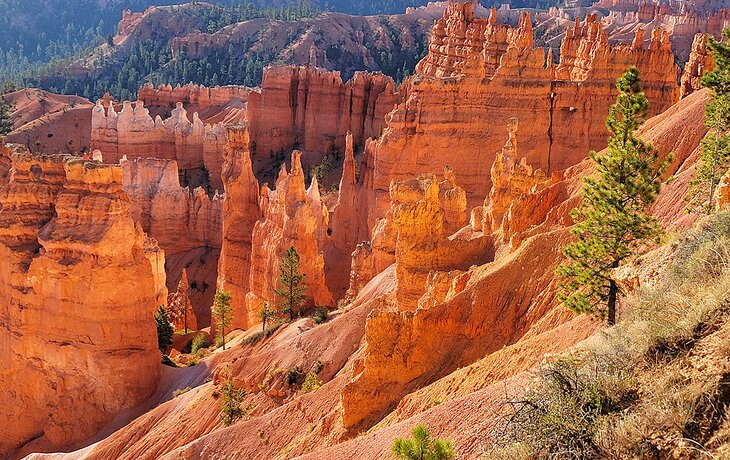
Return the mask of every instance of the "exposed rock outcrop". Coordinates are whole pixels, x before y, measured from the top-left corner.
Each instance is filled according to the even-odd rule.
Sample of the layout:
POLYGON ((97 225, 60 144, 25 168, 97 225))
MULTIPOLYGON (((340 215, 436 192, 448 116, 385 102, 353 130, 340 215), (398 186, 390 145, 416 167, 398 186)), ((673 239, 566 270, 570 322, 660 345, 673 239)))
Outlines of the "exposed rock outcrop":
POLYGON ((105 161, 117 163, 121 158, 135 159, 142 157, 152 157, 176 161, 185 185, 202 186, 211 191, 223 189, 220 181, 225 131, 220 124, 206 125, 195 112, 191 123, 181 101, 172 112, 170 118, 163 120, 159 115, 153 119, 142 101, 124 103, 122 110, 118 113, 111 102, 106 108, 100 99, 92 113, 92 148, 101 151, 105 161))
POLYGON ((570 28, 564 40, 559 64, 555 66, 550 55, 533 45, 533 35, 529 12, 521 15, 518 28, 497 24, 495 12, 488 18, 474 17, 470 3, 451 2, 434 28, 428 55, 417 67, 417 73, 401 86, 402 102, 386 117, 387 127, 379 140, 366 143, 360 207, 367 216, 359 227, 359 239, 367 239, 369 230, 388 208, 388 191, 391 180, 400 180, 450 164, 467 194, 469 207, 478 205, 491 188, 491 178, 484 165, 491 165, 500 146, 501 129, 513 115, 531 122, 523 127, 520 135, 527 163, 548 174, 580 162, 591 149, 599 149, 605 146, 607 134, 603 121, 616 95, 615 80, 631 65, 636 65, 642 73, 642 85, 650 101, 652 114, 660 113, 678 100, 677 72, 667 34, 654 30, 648 47, 643 46, 639 31, 634 45, 609 45, 599 21, 592 15, 570 28))
POLYGON ((256 146, 254 156, 266 158, 279 152, 286 152, 296 147, 302 151, 305 159, 313 163, 319 160, 319 156, 309 158, 306 153, 315 152, 321 154, 333 152, 344 152, 346 147, 346 133, 351 131, 354 144, 361 146, 366 138, 377 136, 384 126, 385 115, 392 110, 397 100, 392 79, 384 75, 358 71, 349 82, 343 83, 339 73, 312 67, 290 66, 270 66, 265 69, 260 90, 249 95, 248 116, 251 137, 256 146))
POLYGON ((247 129, 239 127, 228 127, 227 132, 228 141, 226 145, 222 177, 225 189, 225 196, 223 204, 222 231, 222 243, 218 269, 217 288, 228 292, 232 295, 233 317, 233 327, 246 328, 252 324, 253 313, 247 311, 246 296, 250 289, 249 279, 252 262, 252 233, 261 213, 259 202, 259 184, 253 173, 251 162, 250 141, 247 129))
POLYGON ((4 455, 15 448, 32 441, 61 448, 91 436, 119 413, 142 402, 155 390, 160 370, 159 354, 152 315, 156 307, 166 302, 164 255, 153 239, 147 237, 129 215, 129 198, 122 188, 122 167, 88 162, 69 156, 37 156, 17 152, 13 157, 12 180, 0 192, 0 282, 0 357, 4 364, 0 377, 0 417, 14 422, 5 424, 0 442, 0 454, 4 455))
POLYGON ((306 275, 303 281, 307 288, 304 309, 316 306, 334 306, 334 298, 326 284, 324 249, 329 242, 328 228, 329 214, 326 206, 322 203, 316 178, 313 178, 310 187, 306 190, 304 174, 301 164, 301 152, 293 151, 291 159, 291 169, 288 173, 284 164, 276 182, 276 190, 270 190, 266 184, 261 189, 261 217, 255 224, 252 235, 252 245, 250 279, 247 306, 248 324, 255 322, 254 316, 262 300, 268 301, 271 306, 282 300, 274 294, 279 275, 279 265, 287 249, 293 246, 300 256, 300 265, 299 272, 306 275))
POLYGON ((709 37, 707 34, 697 33, 694 38, 689 58, 685 65, 680 84, 681 90, 681 99, 701 88, 701 78, 705 73, 713 70, 714 66, 714 62, 712 57, 707 48, 707 41, 709 37))
POLYGON ((190 296, 197 325, 204 327, 210 324, 210 308, 216 285, 218 257, 221 249, 222 231, 223 198, 216 193, 211 197, 201 188, 192 189, 180 186, 177 161, 152 158, 138 158, 131 160, 122 159, 120 163, 123 170, 123 186, 130 198, 130 212, 135 221, 139 222, 146 233, 156 239, 160 247, 165 251, 168 289, 174 293, 180 280, 182 268, 187 268, 191 282, 190 296))
POLYGON ((180 330, 187 331, 194 331, 199 329, 198 327, 196 315, 194 315, 192 303, 189 296, 189 284, 187 274, 187 269, 182 269, 181 276, 176 290, 168 295, 168 308, 170 321, 176 331, 180 330))
POLYGON ((519 214, 517 207, 532 193, 545 186, 547 179, 541 169, 534 171, 523 156, 518 162, 517 136, 518 119, 514 117, 508 120, 509 138, 501 150, 496 156, 491 168, 492 188, 484 205, 483 221, 482 228, 487 233, 501 229, 503 239, 508 240, 512 236, 517 226, 513 219, 519 214))

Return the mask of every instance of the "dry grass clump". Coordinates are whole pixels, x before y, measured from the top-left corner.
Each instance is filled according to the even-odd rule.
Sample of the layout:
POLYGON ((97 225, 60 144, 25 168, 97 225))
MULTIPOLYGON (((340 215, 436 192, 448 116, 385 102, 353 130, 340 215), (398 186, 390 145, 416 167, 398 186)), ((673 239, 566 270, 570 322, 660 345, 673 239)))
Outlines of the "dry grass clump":
POLYGON ((730 312, 730 213, 722 213, 708 219, 677 242, 673 262, 656 286, 639 291, 629 298, 621 323, 606 332, 598 343, 573 355, 557 358, 544 365, 537 373, 534 385, 524 390, 519 398, 511 398, 502 405, 499 419, 487 437, 494 446, 485 456, 489 459, 716 459, 729 436, 723 435, 729 425, 727 407, 730 401, 730 323, 727 319, 730 312))

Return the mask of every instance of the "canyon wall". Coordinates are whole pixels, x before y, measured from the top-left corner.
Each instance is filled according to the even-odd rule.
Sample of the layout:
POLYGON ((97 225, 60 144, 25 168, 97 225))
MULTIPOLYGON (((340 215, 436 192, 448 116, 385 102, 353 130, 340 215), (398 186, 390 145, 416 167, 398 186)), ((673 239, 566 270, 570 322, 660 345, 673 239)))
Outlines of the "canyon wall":
POLYGON ((605 147, 607 135, 604 120, 616 95, 615 80, 631 65, 636 65, 642 73, 642 85, 651 104, 651 114, 660 113, 678 100, 677 72, 667 34, 657 30, 653 32, 649 46, 644 48, 642 32, 638 31, 633 45, 609 45, 598 18, 592 15, 568 30, 562 44, 560 62, 554 66, 551 54, 533 46, 533 33, 529 13, 522 13, 517 28, 496 23, 496 10, 486 18, 474 17, 472 3, 449 3, 444 16, 434 27, 428 54, 417 66, 416 73, 398 90, 402 101, 386 118, 387 127, 378 141, 366 142, 363 179, 359 184, 360 206, 367 218, 359 222, 359 239, 366 239, 376 221, 388 207, 390 182, 451 165, 467 195, 469 207, 480 204, 491 187, 490 171, 483 166, 492 163, 501 145, 501 130, 512 116, 528 121, 521 131, 521 144, 528 162, 548 175, 577 163, 587 156, 588 150, 605 147))
POLYGON ((289 173, 283 165, 276 183, 276 188, 272 191, 265 184, 261 190, 261 208, 262 216, 255 224, 252 235, 252 247, 249 292, 247 296, 247 313, 252 320, 264 300, 273 305, 282 300, 273 291, 278 287, 279 265, 290 246, 295 248, 300 258, 299 273, 305 274, 302 284, 306 286, 304 309, 319 306, 334 307, 334 298, 326 284, 324 248, 329 242, 328 228, 329 214, 326 206, 322 203, 316 177, 312 181, 309 188, 305 189, 305 180, 301 162, 301 152, 293 151, 291 161, 292 165, 289 173))
MULTIPOLYGON (((274 155, 281 151, 287 152, 293 148, 301 150, 305 156, 308 152, 329 153, 334 151, 344 152, 346 145, 346 132, 351 131, 355 146, 362 146, 366 138, 378 136, 384 125, 385 115, 393 109, 398 97, 394 92, 394 83, 391 78, 379 73, 358 72, 344 84, 339 73, 313 67, 295 66, 270 66, 265 69, 260 91, 255 91, 249 96, 248 117, 251 140, 255 143, 254 156, 274 155)), ((318 157, 304 157, 310 163, 318 161, 318 157)))
POLYGON ((122 187, 122 168, 117 165, 105 165, 63 155, 40 156, 15 152, 11 180, 0 192, 0 255, 0 358, 5 364, 0 372, 0 415, 6 422, 0 442, 0 456, 31 441, 61 448, 90 437, 119 413, 144 401, 155 390, 160 371, 159 354, 153 317, 154 309, 166 302, 164 253, 130 216, 130 201, 122 187))
POLYGON ((708 34, 697 33, 694 38, 689 58, 685 65, 680 84, 681 98, 685 97, 701 88, 701 79, 704 74, 714 69, 714 62, 712 57, 707 48, 708 34))

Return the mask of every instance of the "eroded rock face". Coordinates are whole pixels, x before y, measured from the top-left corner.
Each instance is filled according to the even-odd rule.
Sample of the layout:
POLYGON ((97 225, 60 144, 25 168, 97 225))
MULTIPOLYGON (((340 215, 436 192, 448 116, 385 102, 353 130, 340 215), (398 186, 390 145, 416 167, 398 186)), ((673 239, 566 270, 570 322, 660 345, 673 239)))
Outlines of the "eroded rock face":
POLYGON ((255 225, 261 215, 259 204, 259 184, 252 171, 248 132, 245 128, 231 127, 227 131, 228 142, 226 146, 222 177, 225 189, 225 196, 223 205, 221 254, 219 258, 217 288, 231 293, 233 310, 233 327, 247 328, 251 323, 253 313, 247 312, 246 295, 250 289, 249 280, 252 261, 252 233, 255 225))
POLYGON ((316 176, 312 181, 309 189, 305 189, 305 179, 301 164, 301 152, 293 151, 291 159, 292 163, 291 171, 287 172, 284 164, 276 182, 276 189, 270 190, 266 184, 261 189, 261 217, 256 223, 253 230, 249 292, 247 299, 248 324, 256 323, 254 317, 262 301, 268 301, 271 306, 282 300, 275 295, 274 290, 278 285, 279 265, 286 251, 293 246, 300 256, 300 273, 306 274, 303 282, 307 286, 305 308, 316 306, 334 306, 334 298, 326 284, 324 249, 329 244, 328 228, 329 214, 327 208, 321 201, 316 176))
POLYGON ((166 255, 168 289, 173 293, 181 280, 181 264, 188 268, 192 285, 190 295, 196 323, 202 327, 210 325, 210 307, 215 290, 216 268, 221 247, 222 231, 223 197, 217 194, 210 196, 200 187, 191 191, 189 187, 180 187, 177 161, 152 158, 137 158, 130 161, 123 157, 120 162, 123 172, 123 186, 130 198, 130 212, 135 221, 139 222, 145 232, 156 239, 166 255))
POLYGON ((0 255, 0 358, 5 364, 0 372, 0 417, 14 422, 4 425, 0 455, 33 440, 60 448, 89 437, 120 412, 144 401, 156 388, 160 367, 153 313, 157 306, 166 303, 164 253, 130 216, 129 199, 122 186, 122 168, 116 165, 104 165, 66 156, 37 156, 17 152, 13 157, 12 179, 0 192, 0 255))
POLYGON ((390 181, 404 179, 448 165, 452 167, 466 193, 469 207, 479 204, 491 188, 490 173, 484 166, 492 163, 501 146, 501 130, 511 116, 528 121, 519 134, 527 162, 548 175, 577 163, 591 150, 605 147, 607 133, 603 122, 616 95, 615 80, 631 65, 636 65, 642 73, 642 85, 651 103, 651 114, 660 113, 679 99, 679 91, 676 82, 676 68, 667 35, 659 30, 654 30, 648 48, 638 36, 633 45, 609 45, 597 17, 591 16, 570 29, 563 42, 560 62, 556 67, 542 49, 533 47, 532 25, 528 13, 523 13, 516 28, 498 24, 494 13, 488 18, 474 17, 470 4, 452 2, 434 28, 428 55, 417 67, 417 72, 399 90, 402 100, 386 118, 387 126, 382 137, 366 144, 360 207, 367 216, 359 229, 359 239, 367 239, 369 230, 388 208, 390 181))
POLYGON ((111 103, 106 108, 100 99, 92 112, 92 148, 101 151, 105 161, 115 163, 124 157, 128 159, 151 157, 176 161, 186 185, 203 186, 212 191, 223 189, 220 180, 225 132, 221 124, 206 125, 195 111, 191 122, 181 102, 177 103, 169 118, 163 120, 159 115, 153 119, 141 100, 135 103, 125 102, 119 114, 111 103))
POLYGON ((260 91, 254 92, 249 96, 248 111, 249 128, 255 147, 254 155, 264 159, 280 152, 287 152, 296 146, 302 151, 305 160, 318 161, 320 156, 310 157, 306 155, 311 152, 322 154, 335 151, 344 152, 346 147, 346 132, 351 132, 354 144, 361 146, 366 138, 378 135, 384 126, 385 115, 392 110, 398 96, 394 93, 394 80, 384 75, 358 71, 349 82, 343 83, 339 73, 313 67, 299 66, 270 66, 265 69, 260 91))
POLYGON ((181 273, 181 277, 176 290, 168 295, 168 308, 170 321, 176 331, 180 330, 187 331, 191 330, 194 331, 199 329, 196 316, 194 313, 192 303, 188 294, 189 288, 189 283, 187 275, 187 270, 183 269, 181 273))
POLYGON ((447 168, 444 180, 439 182, 434 175, 422 175, 415 179, 405 181, 395 182, 391 185, 391 213, 397 232, 395 255, 398 286, 397 293, 398 305, 401 310, 415 310, 419 300, 426 290, 426 282, 432 272, 448 272, 487 262, 492 256, 488 239, 483 237, 483 233, 474 233, 468 227, 453 238, 448 238, 456 231, 466 224, 466 193, 456 184, 453 172, 447 168))
POLYGON ((689 58, 685 65, 680 84, 682 98, 701 88, 701 79, 704 74, 714 69, 714 62, 707 48, 707 41, 709 37, 707 34, 697 33, 694 38, 689 58))
POLYGON ((518 162, 518 147, 516 134, 518 127, 518 119, 514 117, 508 120, 509 139, 497 154, 490 170, 492 183, 492 188, 484 205, 484 209, 482 229, 488 232, 493 232, 501 229, 503 239, 508 241, 518 226, 514 218, 519 214, 518 206, 531 194, 545 186, 547 179, 543 171, 539 169, 534 171, 523 156, 518 162))

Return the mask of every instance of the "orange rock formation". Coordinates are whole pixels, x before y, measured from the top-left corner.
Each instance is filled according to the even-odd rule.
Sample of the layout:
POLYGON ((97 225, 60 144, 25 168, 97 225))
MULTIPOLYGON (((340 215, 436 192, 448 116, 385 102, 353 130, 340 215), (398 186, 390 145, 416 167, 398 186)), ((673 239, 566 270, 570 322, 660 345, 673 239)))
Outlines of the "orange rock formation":
POLYGON ((707 48, 708 34, 697 33, 694 38, 689 58, 685 65, 680 84, 682 98, 701 88, 701 78, 705 73, 713 70, 714 64, 712 57, 707 48))
POLYGON ((679 92, 676 82, 676 68, 667 35, 658 30, 654 32, 648 49, 642 48, 640 31, 633 46, 622 45, 610 46, 595 15, 591 16, 568 31, 563 42, 560 62, 556 67, 542 49, 533 48, 533 36, 529 13, 522 14, 517 29, 497 23, 495 10, 488 18, 475 18, 472 4, 451 2, 434 27, 428 55, 418 64, 416 74, 401 87, 402 101, 386 118, 387 128, 377 141, 367 143, 360 207, 369 217, 359 225, 359 237, 363 239, 388 206, 389 182, 450 165, 467 194, 470 207, 484 199, 492 183, 484 165, 491 164, 501 144, 499 131, 512 116, 531 121, 520 131, 527 162, 549 174, 575 164, 584 158, 589 150, 604 147, 607 134, 603 121, 616 94, 615 80, 629 65, 636 65, 642 73, 643 86, 650 101, 652 114, 660 113, 678 100, 679 92))
POLYGON ((231 293, 234 318, 233 327, 246 327, 251 324, 252 313, 247 311, 246 296, 249 291, 249 275, 252 262, 252 232, 260 215, 259 200, 259 184, 253 173, 251 161, 249 132, 244 128, 236 128, 230 127, 227 132, 228 143, 226 145, 222 177, 225 189, 222 220, 222 242, 218 270, 217 288, 231 293))
POLYGON ((141 403, 156 389, 160 365, 154 323, 151 319, 155 308, 166 301, 164 254, 130 217, 128 197, 122 187, 122 167, 88 162, 69 156, 37 156, 27 153, 14 153, 12 180, 0 191, 0 250, 2 265, 0 272, 0 317, 4 318, 0 330, 0 356, 5 364, 0 374, 0 414, 6 422, 0 442, 0 456, 30 441, 47 446, 63 447, 91 436, 120 412, 141 403))
POLYGON ((316 178, 313 178, 310 187, 306 190, 304 174, 301 164, 301 152, 293 151, 291 159, 291 169, 288 173, 283 164, 274 190, 270 190, 266 184, 261 189, 261 206, 262 216, 253 228, 249 292, 247 296, 247 312, 250 326, 262 300, 268 301, 271 306, 282 300, 275 295, 279 272, 278 268, 286 250, 294 246, 300 257, 300 273, 306 274, 303 282, 307 287, 305 309, 317 306, 334 306, 334 299, 326 284, 324 249, 329 242, 328 229, 328 212, 326 206, 322 203, 316 178))

